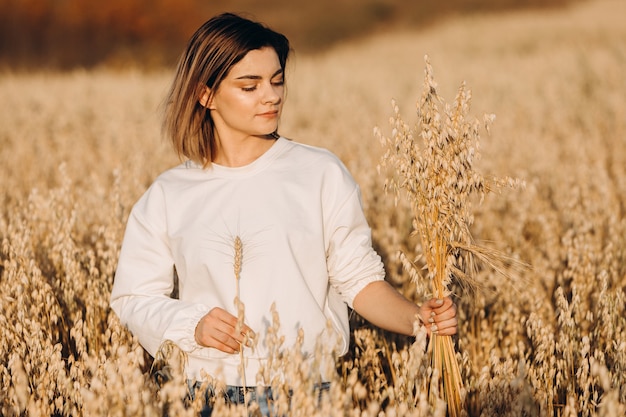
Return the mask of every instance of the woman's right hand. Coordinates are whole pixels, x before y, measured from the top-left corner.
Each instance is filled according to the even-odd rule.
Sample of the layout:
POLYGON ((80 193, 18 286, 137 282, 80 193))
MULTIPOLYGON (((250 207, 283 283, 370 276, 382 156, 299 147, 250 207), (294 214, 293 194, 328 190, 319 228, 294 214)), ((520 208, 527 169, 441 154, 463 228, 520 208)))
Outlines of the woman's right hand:
POLYGON ((223 352, 231 354, 239 352, 241 345, 245 343, 249 346, 251 341, 255 335, 251 328, 244 324, 237 329, 238 318, 220 307, 215 307, 198 322, 195 331, 195 338, 197 343, 202 346, 218 349, 223 352))

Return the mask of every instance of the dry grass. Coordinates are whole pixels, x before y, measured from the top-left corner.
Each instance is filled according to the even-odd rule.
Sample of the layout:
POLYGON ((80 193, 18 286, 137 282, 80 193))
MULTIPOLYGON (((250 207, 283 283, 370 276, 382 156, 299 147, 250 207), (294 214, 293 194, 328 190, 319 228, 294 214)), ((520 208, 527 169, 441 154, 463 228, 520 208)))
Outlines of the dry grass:
MULTIPOLYGON (((330 148, 344 160, 360 183, 376 246, 385 259, 390 281, 408 296, 420 300, 425 292, 404 273, 398 252, 414 253, 420 242, 410 237, 412 214, 408 206, 383 194, 384 177, 374 169, 383 151, 371 129, 387 122, 391 97, 403 109, 410 109, 420 95, 424 53, 431 57, 442 97, 451 97, 463 79, 474 93, 473 114, 492 112, 498 115, 490 138, 483 139, 479 171, 526 179, 527 189, 487 197, 474 208, 473 237, 533 266, 512 280, 485 268, 476 273, 482 289, 472 293, 457 287, 460 324, 457 348, 470 416, 623 416, 626 411, 626 94, 626 29, 621 21, 625 3, 615 0, 583 3, 565 12, 514 14, 500 18, 480 17, 453 21, 420 34, 396 33, 342 46, 315 57, 298 55, 289 80, 289 102, 281 129, 285 135, 330 148)), ((112 73, 103 71, 65 74, 3 74, 0 80, 0 181, 2 205, 0 216, 0 415, 164 415, 194 415, 183 401, 185 389, 176 360, 167 361, 170 378, 160 390, 150 371, 153 364, 108 308, 108 298, 128 209, 158 172, 176 163, 171 151, 159 140, 157 109, 171 73, 112 73)), ((444 416, 444 404, 428 404, 429 365, 422 336, 416 342, 375 329, 355 317, 351 351, 338 365, 337 378, 319 408, 313 405, 307 369, 295 351, 276 359, 272 366, 285 369, 298 388, 292 404, 283 404, 292 415, 371 416, 444 416)), ((241 415, 242 411, 217 404, 223 415, 241 415)))

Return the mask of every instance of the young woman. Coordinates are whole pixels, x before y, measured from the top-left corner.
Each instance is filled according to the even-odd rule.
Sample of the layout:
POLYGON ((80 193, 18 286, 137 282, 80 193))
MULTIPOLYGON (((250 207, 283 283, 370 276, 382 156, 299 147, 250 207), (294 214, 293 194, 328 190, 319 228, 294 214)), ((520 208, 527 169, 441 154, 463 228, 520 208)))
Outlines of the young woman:
POLYGON ((184 163, 160 175, 133 208, 128 221, 111 298, 111 307, 152 356, 166 339, 175 343, 189 356, 186 371, 189 381, 201 380, 203 373, 220 379, 232 389, 257 383, 256 377, 270 353, 265 342, 266 331, 272 324, 272 307, 278 314, 285 347, 292 346, 301 330, 304 334, 303 351, 312 352, 317 341, 337 335, 342 343, 338 354, 347 352, 349 340, 348 305, 378 327, 407 335, 414 335, 414 324, 418 319, 427 324, 426 331, 449 335, 456 334, 456 310, 450 299, 430 300, 417 307, 385 282, 382 261, 372 248, 370 230, 363 213, 358 186, 338 158, 326 150, 300 144, 279 136, 277 130, 285 95, 285 68, 290 50, 288 38, 260 24, 232 14, 223 14, 209 20, 193 35, 181 59, 166 104, 164 129, 184 163), (173 299, 174 269, 179 281, 178 297, 173 299), (245 350, 244 376, 240 369, 240 348, 245 350), (242 302, 244 320, 236 302, 235 297, 242 302))

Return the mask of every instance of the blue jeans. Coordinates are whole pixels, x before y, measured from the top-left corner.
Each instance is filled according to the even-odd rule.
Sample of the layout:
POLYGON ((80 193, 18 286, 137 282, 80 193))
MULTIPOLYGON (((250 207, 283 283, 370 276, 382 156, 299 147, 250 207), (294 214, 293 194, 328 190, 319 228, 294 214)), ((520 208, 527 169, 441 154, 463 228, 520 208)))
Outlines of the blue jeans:
MULTIPOLYGON (((210 417, 213 411, 212 404, 215 399, 218 395, 223 397, 227 404, 240 405, 245 404, 245 396, 248 395, 248 406, 255 403, 258 405, 261 415, 265 417, 275 416, 273 405, 275 398, 270 386, 258 391, 255 387, 245 387, 233 386, 227 385, 224 391, 216 392, 212 386, 208 387, 205 393, 205 404, 200 414, 203 417, 210 417)), ((322 394, 330 389, 330 383, 324 382, 315 386, 315 391, 318 396, 318 402, 321 398, 322 394)), ((194 384, 190 382, 189 384, 191 397, 194 398, 197 391, 201 386, 199 382, 194 384)))

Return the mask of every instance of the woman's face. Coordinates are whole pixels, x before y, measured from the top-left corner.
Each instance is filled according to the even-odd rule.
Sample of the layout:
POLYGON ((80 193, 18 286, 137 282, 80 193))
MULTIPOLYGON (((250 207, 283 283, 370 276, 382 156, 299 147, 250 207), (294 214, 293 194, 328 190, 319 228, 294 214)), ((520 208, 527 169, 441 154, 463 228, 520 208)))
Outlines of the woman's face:
POLYGON ((218 140, 243 139, 249 136, 266 136, 276 131, 281 113, 284 97, 284 73, 275 50, 269 46, 261 49, 249 51, 244 58, 231 68, 228 74, 211 97, 208 88, 200 102, 210 110, 215 127, 218 140))

